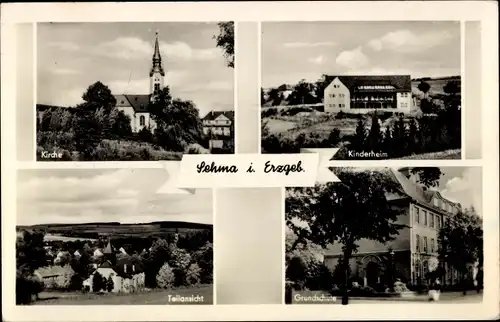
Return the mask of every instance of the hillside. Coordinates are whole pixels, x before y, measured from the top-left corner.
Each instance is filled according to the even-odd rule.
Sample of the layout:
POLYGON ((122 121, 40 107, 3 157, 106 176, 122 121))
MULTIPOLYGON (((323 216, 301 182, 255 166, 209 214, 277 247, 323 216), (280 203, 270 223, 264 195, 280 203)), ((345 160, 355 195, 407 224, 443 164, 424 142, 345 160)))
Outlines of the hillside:
POLYGON ((214 226, 207 224, 177 221, 159 221, 159 222, 132 224, 121 224, 117 222, 84 223, 80 224, 43 224, 27 226, 17 226, 16 230, 18 233, 24 230, 32 231, 37 230, 43 230, 47 234, 58 236, 70 237, 97 238, 101 236, 126 237, 136 236, 137 237, 148 237, 152 236, 157 237, 173 232, 183 233, 195 230, 212 230, 214 226))

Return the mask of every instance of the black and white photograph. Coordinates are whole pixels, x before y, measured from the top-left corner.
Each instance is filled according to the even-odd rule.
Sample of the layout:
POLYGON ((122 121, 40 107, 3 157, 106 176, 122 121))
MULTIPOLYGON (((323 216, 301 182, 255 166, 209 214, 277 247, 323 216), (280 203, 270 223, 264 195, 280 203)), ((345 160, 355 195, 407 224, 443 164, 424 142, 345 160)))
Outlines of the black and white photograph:
POLYGON ((461 159, 461 46, 460 21, 350 21, 346 22, 262 22, 261 127, 261 153, 300 153, 302 148, 339 148, 334 159, 345 160, 405 159, 461 159))
POLYGON ((427 303, 481 303, 483 296, 483 234, 482 167, 402 167, 398 168, 332 168, 341 182, 331 182, 305 188, 286 188, 285 210, 286 228, 286 304, 326 304, 427 303))
POLYGON ((181 160, 183 153, 194 154, 215 153, 234 154, 234 22, 143 22, 117 23, 103 22, 99 23, 37 23, 36 129, 37 161, 136 161, 181 160))
POLYGON ((178 189, 171 182, 172 174, 161 168, 143 168, 139 169, 28 169, 18 170, 16 233, 16 305, 165 305, 188 304, 194 305, 213 304, 213 198, 211 189, 178 189))

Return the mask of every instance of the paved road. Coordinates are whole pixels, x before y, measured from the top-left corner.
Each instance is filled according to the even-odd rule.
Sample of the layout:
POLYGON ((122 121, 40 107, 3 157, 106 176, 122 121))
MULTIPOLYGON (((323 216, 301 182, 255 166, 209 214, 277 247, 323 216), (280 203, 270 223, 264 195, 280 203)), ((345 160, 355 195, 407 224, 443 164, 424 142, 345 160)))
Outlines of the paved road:
MULTIPOLYGON (((425 302, 438 304, 441 303, 478 303, 482 301, 482 293, 478 294, 474 292, 470 292, 465 296, 460 292, 447 292, 441 294, 438 302, 428 302, 428 296, 424 295, 418 295, 414 297, 408 298, 350 298, 349 301, 350 304, 354 304, 359 303, 363 304, 372 303, 370 304, 377 303, 391 304, 396 303, 420 303, 425 302)), ((340 304, 340 298, 337 298, 337 304, 340 304)))

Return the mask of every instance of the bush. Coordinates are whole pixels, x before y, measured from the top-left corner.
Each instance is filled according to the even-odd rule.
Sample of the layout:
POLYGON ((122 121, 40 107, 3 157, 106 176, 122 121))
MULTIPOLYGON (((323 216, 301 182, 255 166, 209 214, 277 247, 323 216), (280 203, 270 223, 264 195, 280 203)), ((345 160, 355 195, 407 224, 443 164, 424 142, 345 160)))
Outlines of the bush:
POLYGON ((110 276, 107 281, 106 284, 106 288, 108 292, 111 292, 114 288, 114 282, 112 277, 110 276))
POLYGON ((351 296, 362 297, 371 297, 379 294, 371 287, 369 286, 357 286, 359 287, 354 287, 349 291, 349 295, 351 296))
POLYGON ((183 153, 166 151, 148 143, 129 141, 103 140, 94 150, 92 157, 94 161, 145 161, 168 160, 180 160, 183 153))
POLYGON ((16 305, 23 304, 30 304, 34 299, 34 297, 38 297, 38 294, 42 291, 44 287, 42 282, 35 278, 27 276, 23 274, 19 271, 17 271, 16 278, 16 305))
POLYGON ((194 143, 187 146, 185 153, 188 154, 209 154, 210 152, 209 150, 204 148, 204 147, 197 143, 194 143))
POLYGON ((278 109, 275 107, 269 107, 271 108, 263 109, 261 111, 261 118, 264 118, 278 115, 278 109))
POLYGON ((156 277, 157 285, 162 288, 172 288, 174 284, 175 280, 175 276, 174 271, 171 266, 167 263, 165 263, 160 269, 156 277))
POLYGON ((78 274, 75 274, 71 277, 69 289, 77 291, 82 290, 83 285, 83 281, 82 277, 78 274))
POLYGON ((197 285, 200 283, 201 279, 200 280, 201 269, 198 264, 194 263, 192 264, 191 264, 187 270, 186 275, 186 283, 189 285, 197 285))
POLYGON ((302 106, 297 106, 293 107, 283 110, 281 114, 283 116, 293 116, 301 112, 312 112, 313 110, 313 109, 308 107, 302 106))
POLYGON ((99 272, 95 272, 92 281, 92 288, 93 292, 98 292, 105 289, 106 285, 105 283, 106 283, 104 278, 99 272))
POLYGON ((382 283, 378 283, 374 286, 374 290, 377 292, 381 293, 385 292, 388 287, 388 286, 382 283))
POLYGON ((409 290, 415 292, 419 294, 424 294, 428 292, 428 286, 424 284, 417 284, 411 285, 413 284, 408 284, 407 287, 409 290))
POLYGON ((138 136, 139 140, 146 142, 152 142, 153 140, 153 135, 150 130, 145 127, 144 127, 139 131, 138 136))

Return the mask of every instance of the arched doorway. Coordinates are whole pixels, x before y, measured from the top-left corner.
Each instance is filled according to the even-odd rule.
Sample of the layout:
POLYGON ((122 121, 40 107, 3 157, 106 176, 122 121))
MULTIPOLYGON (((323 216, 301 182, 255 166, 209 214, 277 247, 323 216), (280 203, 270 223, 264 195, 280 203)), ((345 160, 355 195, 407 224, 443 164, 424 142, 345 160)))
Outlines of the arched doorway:
POLYGON ((379 281, 380 272, 380 268, 378 263, 371 261, 366 265, 366 277, 367 285, 370 286, 376 285, 379 281))

